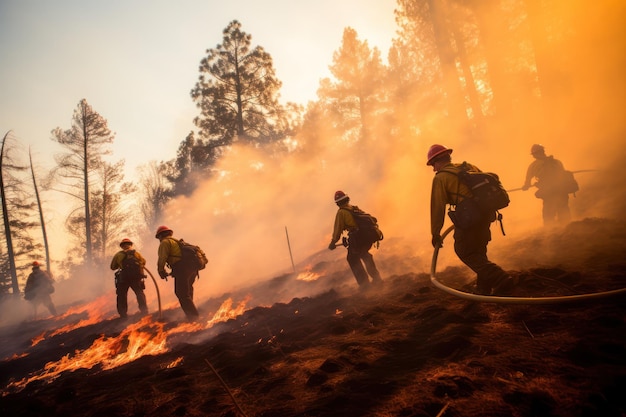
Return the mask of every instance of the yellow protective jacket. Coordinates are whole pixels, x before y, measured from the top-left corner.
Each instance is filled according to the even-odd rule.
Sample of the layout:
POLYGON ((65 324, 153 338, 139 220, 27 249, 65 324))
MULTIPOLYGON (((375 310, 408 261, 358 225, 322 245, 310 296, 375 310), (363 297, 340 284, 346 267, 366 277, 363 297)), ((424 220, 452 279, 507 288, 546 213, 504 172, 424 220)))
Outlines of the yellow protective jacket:
POLYGON ((553 187, 555 182, 558 182, 558 178, 554 176, 555 172, 558 173, 563 171, 564 169, 563 163, 552 156, 547 156, 544 158, 537 159, 530 164, 527 170, 525 181, 523 187, 527 188, 531 186, 531 182, 534 177, 538 180, 536 184, 538 188, 547 187, 545 188, 553 187))
POLYGON ((344 230, 349 230, 356 227, 356 223, 351 213, 351 211, 356 207, 346 203, 341 205, 338 210, 336 214, 331 242, 332 243, 336 243, 340 239, 341 235, 344 230))
POLYGON ((160 273, 165 272, 165 265, 167 264, 170 268, 176 263, 182 259, 182 255, 178 240, 170 236, 162 239, 159 246, 158 250, 158 254, 157 271, 160 273))
MULTIPOLYGON (((472 195, 468 187, 460 182, 457 174, 461 169, 459 164, 450 162, 440 169, 435 175, 433 179, 431 193, 431 233, 434 238, 439 236, 445 220, 446 205, 455 205, 472 195)), ((465 163, 469 168, 470 171, 481 172, 477 167, 471 164, 465 163)))
MULTIPOLYGON (((122 263, 126 256, 126 251, 122 250, 115 254, 111 262, 110 268, 113 270, 122 269, 122 263)), ((145 267, 146 261, 136 249, 134 253, 142 268, 145 267)), ((133 250, 132 248, 127 250, 133 250)))

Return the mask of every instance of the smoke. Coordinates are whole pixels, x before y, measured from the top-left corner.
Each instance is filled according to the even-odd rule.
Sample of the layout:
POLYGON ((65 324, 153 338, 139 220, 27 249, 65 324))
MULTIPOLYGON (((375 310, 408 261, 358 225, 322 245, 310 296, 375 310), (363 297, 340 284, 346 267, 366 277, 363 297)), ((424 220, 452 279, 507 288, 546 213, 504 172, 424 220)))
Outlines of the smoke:
MULTIPOLYGON (((507 189, 522 187, 527 167, 531 163, 530 148, 533 143, 540 143, 570 170, 596 170, 577 174, 581 190, 571 201, 573 219, 614 216, 616 200, 623 207, 624 184, 621 180, 609 196, 602 184, 615 177, 614 171, 624 156, 624 117, 625 85, 623 5, 615 2, 589 6, 580 2, 561 1, 553 4, 552 14, 560 17, 562 38, 552 42, 555 62, 550 66, 560 78, 553 80, 559 87, 543 100, 544 107, 537 108, 539 101, 515 103, 514 111, 502 117, 484 119, 478 134, 469 135, 461 122, 447 120, 445 125, 431 126, 429 134, 422 134, 393 143, 378 137, 367 145, 335 141, 319 136, 315 148, 308 143, 308 151, 279 157, 270 157, 259 150, 237 145, 219 162, 217 177, 201 183, 191 198, 181 197, 168 206, 163 222, 176 231, 173 235, 204 247, 211 262, 197 285, 201 292, 214 294, 292 270, 287 235, 291 246, 291 253, 296 263, 319 251, 334 259, 345 253, 324 251, 330 239, 336 208, 332 200, 333 193, 340 188, 351 197, 351 202, 377 217, 388 242, 396 238, 394 245, 383 242, 375 257, 381 259, 412 259, 417 269, 427 267, 431 253, 429 218, 430 188, 433 172, 425 163, 427 149, 433 143, 441 143, 454 149, 452 156, 454 162, 469 161, 485 171, 497 172, 507 189)), ((502 237, 494 225, 492 248, 505 239, 516 242, 531 233, 542 233, 541 204, 531 190, 511 192, 511 206, 503 210, 507 237, 502 237)), ((406 273, 407 262, 383 262, 387 268, 382 274, 406 273)), ((422 110, 425 114, 431 110, 425 106, 422 110)), ((518 88, 528 88, 520 82, 518 88)))

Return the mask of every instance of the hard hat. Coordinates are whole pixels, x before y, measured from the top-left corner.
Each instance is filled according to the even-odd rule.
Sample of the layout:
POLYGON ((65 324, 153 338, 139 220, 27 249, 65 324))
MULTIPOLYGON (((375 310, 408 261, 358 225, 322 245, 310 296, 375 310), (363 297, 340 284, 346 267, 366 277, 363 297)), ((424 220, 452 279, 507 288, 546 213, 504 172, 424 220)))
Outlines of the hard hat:
POLYGON ((39 262, 35 261, 32 263, 32 267, 35 268, 39 268, 40 266, 39 262))
POLYGON ((349 199, 349 196, 347 195, 342 191, 336 191, 334 195, 334 202, 337 203, 343 200, 348 199, 349 199))
POLYGON ((168 227, 163 225, 163 226, 158 227, 157 231, 156 232, 155 236, 158 240, 160 234, 164 232, 168 231, 173 233, 173 231, 169 228, 168 227))
POLYGON ((427 165, 432 165, 432 161, 437 157, 445 153, 451 154, 453 150, 442 145, 438 144, 433 144, 429 149, 427 155, 427 165))
POLYGON ((545 153, 545 149, 543 145, 539 144, 533 144, 531 148, 531 153, 532 155, 536 154, 540 154, 545 153))
POLYGON ((129 244, 132 245, 133 243, 130 239, 126 238, 125 238, 120 242, 119 246, 121 247, 125 244, 129 244))

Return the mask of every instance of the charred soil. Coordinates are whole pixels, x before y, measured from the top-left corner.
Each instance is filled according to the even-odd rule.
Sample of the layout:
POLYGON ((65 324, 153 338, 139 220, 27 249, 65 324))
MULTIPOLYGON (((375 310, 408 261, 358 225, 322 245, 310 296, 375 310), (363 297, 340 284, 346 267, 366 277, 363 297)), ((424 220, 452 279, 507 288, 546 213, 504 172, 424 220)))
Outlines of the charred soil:
MULTIPOLYGON (((319 277, 333 281, 333 287, 311 297, 296 297, 287 302, 251 308, 238 317, 202 330, 179 334, 166 353, 145 356, 109 370, 96 367, 60 373, 54 380, 33 381, 18 389, 9 384, 37 373, 49 363, 88 347, 103 334, 117 335, 126 324, 113 319, 54 336, 30 347, 30 336, 44 323, 32 322, 2 331, 3 340, 22 341, 23 355, 8 355, 0 364, 0 381, 3 387, 0 409, 3 416, 265 416, 401 416, 405 417, 448 416, 532 416, 536 417, 619 416, 626 415, 626 299, 623 295, 552 305, 509 305, 473 302, 454 297, 432 286, 428 273, 410 272, 386 277, 384 286, 360 293, 349 274, 319 277)), ((512 250, 512 257, 531 266, 514 272, 522 278, 518 294, 535 296, 602 291, 623 287, 626 281, 625 228, 599 219, 577 222, 553 237, 534 237, 533 247, 558 244, 565 257, 549 256, 530 264, 531 254, 512 250), (611 232, 603 246, 582 245, 587 234, 596 233, 599 227, 611 232)), ((461 267, 450 267, 438 274, 441 280, 462 289, 470 287, 458 277, 468 275, 461 267)), ((166 314, 163 323, 165 329, 179 325, 166 314)), ((216 304, 215 300, 204 305, 205 312, 216 304)), ((279 278, 288 284, 289 276, 279 278)))

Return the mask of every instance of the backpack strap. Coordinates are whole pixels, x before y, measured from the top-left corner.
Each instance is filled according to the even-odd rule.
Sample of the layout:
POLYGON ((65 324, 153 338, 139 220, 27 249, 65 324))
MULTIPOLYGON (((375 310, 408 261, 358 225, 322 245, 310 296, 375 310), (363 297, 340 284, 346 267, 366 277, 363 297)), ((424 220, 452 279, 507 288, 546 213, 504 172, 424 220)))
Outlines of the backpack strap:
MULTIPOLYGON (((457 190, 455 194, 454 192, 455 199, 455 203, 451 205, 456 206, 459 202, 459 196, 461 196, 460 191, 460 180, 459 176, 458 172, 450 170, 442 169, 442 170, 438 171, 436 175, 440 174, 441 173, 448 173, 455 176, 459 179, 457 182, 457 190)), ((464 196, 462 197, 466 198, 468 197, 464 196)))

